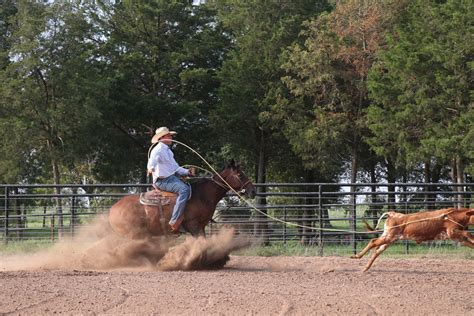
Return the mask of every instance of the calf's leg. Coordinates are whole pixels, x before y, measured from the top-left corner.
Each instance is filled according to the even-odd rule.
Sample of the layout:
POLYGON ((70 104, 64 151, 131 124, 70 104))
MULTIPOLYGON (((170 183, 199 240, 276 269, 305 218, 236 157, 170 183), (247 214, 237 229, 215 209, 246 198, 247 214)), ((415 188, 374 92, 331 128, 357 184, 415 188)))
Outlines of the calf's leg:
POLYGON ((384 244, 394 242, 389 239, 386 237, 382 236, 380 237, 371 239, 368 244, 362 251, 355 255, 352 255, 351 258, 355 259, 359 259, 363 257, 367 252, 374 248, 377 248, 384 244))
POLYGON ((391 245, 391 243, 386 243, 376 248, 376 249, 373 253, 369 261, 363 271, 364 272, 365 272, 370 268, 377 257, 391 245))

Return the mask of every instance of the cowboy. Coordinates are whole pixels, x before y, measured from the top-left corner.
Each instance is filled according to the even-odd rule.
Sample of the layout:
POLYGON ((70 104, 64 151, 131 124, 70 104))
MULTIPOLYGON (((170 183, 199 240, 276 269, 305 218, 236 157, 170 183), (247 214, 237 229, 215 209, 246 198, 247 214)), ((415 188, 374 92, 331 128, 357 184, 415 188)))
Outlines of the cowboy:
POLYGON ((172 192, 178 195, 169 224, 172 232, 178 232, 182 221, 184 217, 183 213, 186 203, 189 198, 191 193, 189 185, 181 180, 178 176, 194 176, 194 170, 180 167, 175 160, 170 147, 172 143, 173 136, 177 134, 175 131, 171 131, 166 127, 159 127, 156 131, 151 141, 153 145, 147 164, 148 173, 153 175, 153 182, 156 187, 164 191, 172 192))

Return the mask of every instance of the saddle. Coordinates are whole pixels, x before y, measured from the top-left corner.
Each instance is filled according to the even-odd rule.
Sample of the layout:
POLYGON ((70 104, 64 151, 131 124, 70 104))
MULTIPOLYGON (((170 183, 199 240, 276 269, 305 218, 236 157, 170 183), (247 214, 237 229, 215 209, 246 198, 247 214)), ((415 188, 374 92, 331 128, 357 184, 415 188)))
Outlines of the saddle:
POLYGON ((167 205, 175 203, 177 198, 177 194, 170 192, 160 190, 155 188, 154 190, 149 191, 140 194, 140 203, 144 205, 161 206, 167 205))

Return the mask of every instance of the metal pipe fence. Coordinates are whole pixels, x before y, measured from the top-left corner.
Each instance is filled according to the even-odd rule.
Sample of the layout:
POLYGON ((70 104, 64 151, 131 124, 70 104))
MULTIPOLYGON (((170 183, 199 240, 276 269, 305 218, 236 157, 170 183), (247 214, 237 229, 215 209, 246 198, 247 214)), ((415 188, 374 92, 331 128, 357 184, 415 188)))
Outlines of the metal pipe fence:
MULTIPOLYGON (((299 244, 318 247, 321 255, 331 249, 340 247, 353 252, 375 234, 364 232, 363 220, 375 224, 381 214, 389 210, 407 213, 451 207, 474 207, 473 195, 474 184, 428 183, 349 184, 345 183, 265 183, 255 185, 261 188, 257 197, 248 204, 240 200, 234 194, 229 194, 218 204, 213 220, 207 228, 207 234, 215 234, 222 226, 233 226, 237 233, 250 236, 267 245, 276 244, 288 245, 299 244)), ((70 184, 58 186, 61 194, 56 194, 55 185, 0 185, 0 235, 3 242, 32 239, 39 240, 55 240, 68 236, 75 238, 84 238, 84 234, 77 235, 78 228, 87 229, 87 225, 99 214, 106 214, 109 208, 123 196, 138 193, 151 188, 148 184, 96 184, 92 185, 70 184)), ((409 242, 405 248, 409 250, 409 242)))

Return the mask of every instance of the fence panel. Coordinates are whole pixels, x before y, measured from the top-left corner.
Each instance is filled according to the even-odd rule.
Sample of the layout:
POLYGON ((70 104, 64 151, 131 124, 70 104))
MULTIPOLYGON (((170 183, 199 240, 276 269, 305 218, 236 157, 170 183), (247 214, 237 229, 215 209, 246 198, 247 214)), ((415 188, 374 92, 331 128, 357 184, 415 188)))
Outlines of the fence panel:
MULTIPOLYGON (((318 247, 321 255, 339 248, 354 253, 373 233, 364 232, 363 220, 375 225, 381 213, 391 210, 407 213, 451 207, 473 207, 472 195, 474 190, 474 184, 416 184, 358 184, 336 183, 267 183, 255 185, 264 188, 255 200, 244 202, 233 194, 229 194, 218 205, 212 222, 207 229, 207 234, 213 234, 224 225, 232 225, 239 234, 249 235, 267 244, 299 244, 318 247)), ((32 239, 43 240, 55 240, 64 236, 75 236, 78 228, 83 227, 99 214, 106 214, 111 205, 126 195, 140 192, 149 188, 146 184, 98 184, 94 185, 60 185, 60 194, 55 194, 55 185, 0 185, 0 235, 4 242, 32 239)))

